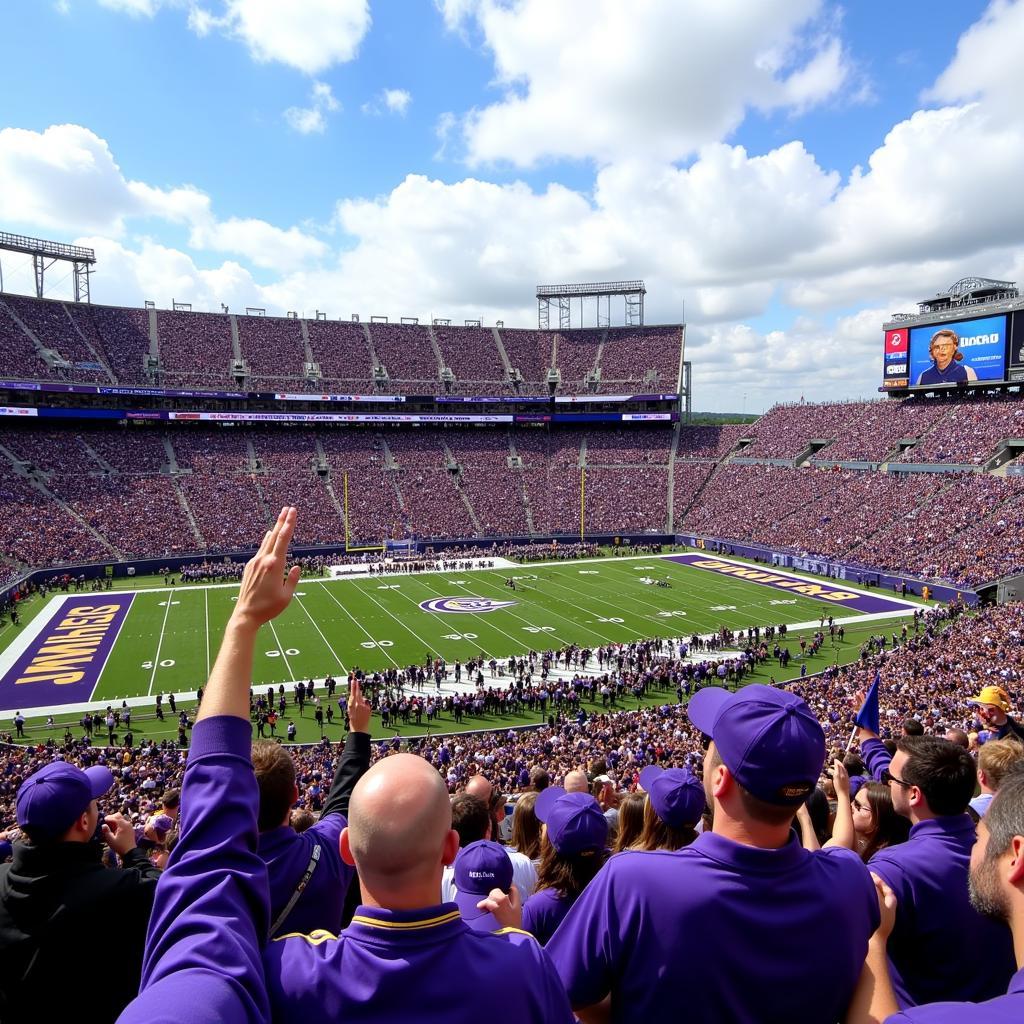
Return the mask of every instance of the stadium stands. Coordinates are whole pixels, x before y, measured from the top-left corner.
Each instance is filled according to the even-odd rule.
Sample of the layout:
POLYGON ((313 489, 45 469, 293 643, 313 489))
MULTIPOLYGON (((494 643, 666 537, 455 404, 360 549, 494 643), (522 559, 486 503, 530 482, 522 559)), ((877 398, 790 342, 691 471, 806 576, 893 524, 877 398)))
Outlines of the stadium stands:
POLYGON ((223 315, 174 311, 160 311, 157 315, 158 333, 163 385, 170 388, 231 387, 237 386, 230 373, 233 356, 232 330, 229 316, 223 315))

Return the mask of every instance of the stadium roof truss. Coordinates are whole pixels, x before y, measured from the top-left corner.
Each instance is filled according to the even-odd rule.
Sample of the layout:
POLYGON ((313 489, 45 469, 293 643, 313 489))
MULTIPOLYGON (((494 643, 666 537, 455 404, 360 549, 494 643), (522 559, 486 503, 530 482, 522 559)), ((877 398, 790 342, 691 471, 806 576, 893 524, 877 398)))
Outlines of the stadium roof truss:
MULTIPOLYGON (((32 259, 35 282, 36 298, 44 299, 45 283, 45 273, 58 261, 72 263, 74 302, 90 302, 89 277, 96 262, 95 250, 88 248, 4 232, 0 232, 0 250, 29 255, 32 259)), ((2 264, 0 264, 0 291, 3 291, 2 264)))
POLYGON ((593 299, 596 312, 596 328, 606 328, 611 326, 611 301, 613 297, 622 297, 624 301, 624 325, 632 327, 642 327, 644 319, 644 299, 646 289, 643 280, 539 286, 536 291, 538 306, 538 328, 544 330, 551 329, 551 306, 553 302, 558 312, 558 330, 572 330, 572 300, 579 300, 579 322, 576 326, 580 328, 585 326, 585 310, 588 299, 593 299))

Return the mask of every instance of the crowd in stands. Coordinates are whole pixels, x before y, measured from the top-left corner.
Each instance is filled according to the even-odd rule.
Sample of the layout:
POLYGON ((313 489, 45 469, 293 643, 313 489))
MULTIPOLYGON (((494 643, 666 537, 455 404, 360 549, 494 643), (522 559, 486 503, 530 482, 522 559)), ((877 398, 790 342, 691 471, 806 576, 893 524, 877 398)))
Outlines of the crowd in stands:
POLYGON ((499 1022, 543 1021, 672 1019, 685 981, 687 1019, 697 1021, 1010 1022, 1022 1011, 1022 884, 1018 862, 1024 843, 1024 728, 1011 714, 1024 677, 1024 604, 969 611, 958 602, 918 614, 910 627, 866 643, 858 663, 786 685, 727 687, 758 662, 770 637, 754 630, 728 638, 741 649, 730 666, 686 661, 665 641, 643 641, 590 653, 571 648, 522 659, 563 664, 575 674, 561 689, 607 684, 665 692, 664 703, 639 711, 579 714, 564 694, 559 713, 537 729, 370 744, 370 697, 381 684, 352 676, 340 700, 351 730, 344 745, 293 749, 253 740, 249 668, 258 627, 284 610, 300 576, 284 572, 295 513, 285 510, 250 564, 186 750, 163 744, 105 748, 69 740, 63 752, 12 746, 0 749, 0 857, 14 857, 0 874, 0 1000, 18 1016, 60 964, 69 989, 49 994, 50 1006, 72 1005, 102 958, 118 957, 118 967, 84 1018, 138 1022, 179 1020, 187 997, 189 1020, 208 1021, 435 1019, 475 1021, 488 994, 502 993, 487 1016, 499 1022), (53 890, 73 909, 37 938, 53 890), (92 942, 98 913, 125 910, 103 944, 92 942))
POLYGON ((219 314, 207 314, 179 311, 161 311, 157 314, 158 332, 162 370, 161 383, 169 388, 235 388, 238 384, 233 380, 230 370, 234 355, 231 324, 228 316, 219 314))

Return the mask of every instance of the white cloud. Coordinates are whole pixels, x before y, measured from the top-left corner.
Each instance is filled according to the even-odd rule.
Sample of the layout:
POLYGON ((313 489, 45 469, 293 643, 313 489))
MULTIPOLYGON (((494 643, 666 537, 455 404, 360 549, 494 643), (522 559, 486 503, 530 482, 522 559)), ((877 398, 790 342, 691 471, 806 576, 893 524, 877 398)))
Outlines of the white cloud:
POLYGON ((291 107, 285 110, 283 116, 291 128, 300 134, 323 133, 326 126, 326 114, 341 110, 341 104, 334 96, 330 86, 326 83, 317 81, 313 84, 310 100, 311 105, 307 108, 291 107))
POLYGON ((474 17, 493 56, 497 86, 504 92, 500 101, 470 112, 465 121, 465 141, 470 164, 502 160, 526 167, 545 157, 591 158, 603 163, 638 155, 660 160, 676 160, 726 136, 740 124, 749 108, 801 111, 836 97, 853 78, 853 68, 838 37, 819 28, 820 0, 715 0, 656 0, 626 5, 617 0, 516 0, 484 0, 471 4, 447 1, 440 4, 447 25, 455 27, 474 17))
POLYGON ((954 102, 983 98, 994 113, 1019 119, 1020 98, 1024 91, 1024 63, 1021 59, 1022 42, 1024 38, 1024 4, 1016 0, 992 0, 982 18, 961 36, 954 59, 939 77, 933 87, 925 93, 925 99, 941 102, 954 102))
POLYGON ((57 125, 41 133, 16 128, 0 129, 0 222, 32 231, 50 231, 63 238, 70 234, 102 235, 112 239, 123 238, 132 222, 160 221, 190 228, 190 245, 197 249, 236 253, 257 266, 277 266, 285 273, 326 254, 326 245, 295 227, 282 229, 257 219, 216 219, 209 195, 191 185, 165 188, 125 178, 105 141, 79 125, 57 125))
POLYGON ((152 18, 165 0, 99 0, 100 5, 120 13, 126 13, 132 16, 152 18))
POLYGON ((371 24, 368 0, 230 0, 222 0, 218 11, 194 4, 189 15, 189 26, 202 36, 214 29, 243 42, 254 59, 260 62, 278 62, 310 74, 319 74, 331 66, 353 60, 371 24))
POLYGON ((365 115, 379 115, 385 112, 405 116, 412 99, 411 93, 406 90, 386 88, 381 91, 374 99, 362 105, 361 110, 365 115))

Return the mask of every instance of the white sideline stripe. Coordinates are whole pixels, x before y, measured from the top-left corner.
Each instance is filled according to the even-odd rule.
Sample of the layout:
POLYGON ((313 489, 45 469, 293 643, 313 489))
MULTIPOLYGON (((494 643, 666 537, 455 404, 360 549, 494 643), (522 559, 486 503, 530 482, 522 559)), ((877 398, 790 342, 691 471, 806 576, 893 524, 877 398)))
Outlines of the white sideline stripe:
POLYGON ((205 624, 205 641, 206 663, 206 678, 209 679, 211 666, 210 651, 209 605, 209 601, 208 590, 204 590, 205 624))
MULTIPOLYGON (((27 717, 43 717, 49 715, 81 713, 87 711, 102 710, 119 698, 113 697, 100 702, 83 702, 53 706, 27 707, 20 710, 27 717)), ((871 622, 897 618, 906 618, 907 614, 901 610, 888 612, 873 613, 834 619, 835 624, 857 626, 871 622)), ((145 696, 123 698, 129 707, 154 707, 153 698, 145 696)), ((787 630, 816 629, 821 625, 817 620, 787 624, 787 630)), ((195 690, 174 693, 176 701, 195 701, 195 690)), ((689 642, 692 633, 673 637, 662 637, 669 643, 689 642)), ((406 690, 410 693, 421 693, 425 696, 432 695, 434 691, 425 686, 424 691, 406 690)), ((710 653, 704 650, 693 655, 698 660, 703 660, 710 653)), ((454 682, 448 681, 443 685, 442 692, 454 687, 454 682)), ((603 673, 588 669, 585 676, 596 676, 603 673)), ((717 637, 716 633, 701 634, 705 640, 717 637)), ((323 684, 327 677, 314 677, 318 685, 323 684)), ((726 650, 722 653, 733 657, 739 652, 726 650)), ((499 660, 506 663, 509 655, 503 655, 499 660)), ((528 648, 524 648, 520 653, 525 659, 528 648)), ((800 680, 798 676, 780 685, 800 680)), ((503 731, 508 727, 501 727, 503 731)))
POLYGON ((4 677, 30 645, 56 617, 58 608, 77 595, 53 595, 46 604, 23 629, 16 638, 0 655, 0 678, 4 677))
POLYGON ((120 635, 124 628, 128 620, 131 610, 134 605, 134 599, 135 595, 133 594, 131 599, 128 603, 124 615, 112 642, 106 658, 97 675, 95 683, 90 698, 95 694, 99 687, 104 673, 114 654, 120 635))
POLYGON ((169 613, 173 602, 169 595, 165 603, 165 613, 158 640, 156 655, 153 662, 153 667, 148 691, 148 695, 152 696, 152 691, 155 680, 155 676, 160 662, 160 654, 165 633, 169 613))

